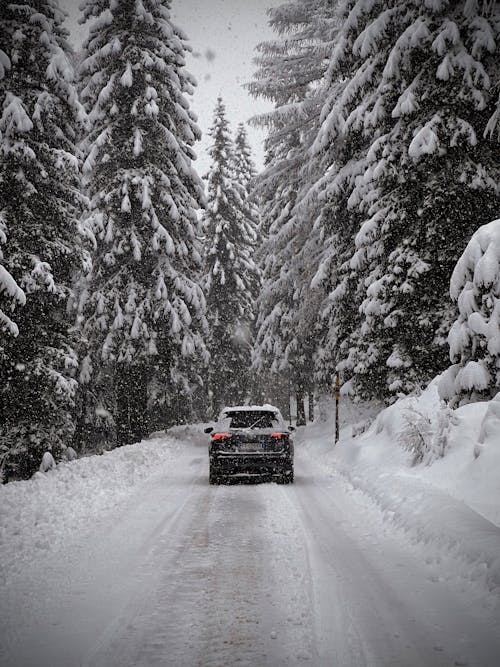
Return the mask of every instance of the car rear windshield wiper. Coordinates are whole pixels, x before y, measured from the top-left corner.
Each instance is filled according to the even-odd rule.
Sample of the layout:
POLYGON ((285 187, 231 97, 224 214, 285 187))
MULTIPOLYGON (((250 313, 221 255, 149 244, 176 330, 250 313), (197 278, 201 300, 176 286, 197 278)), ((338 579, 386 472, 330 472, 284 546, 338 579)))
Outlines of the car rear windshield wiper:
POLYGON ((251 428, 250 429, 255 427, 263 419, 269 416, 265 414, 263 415, 262 415, 252 424, 247 428, 251 428))

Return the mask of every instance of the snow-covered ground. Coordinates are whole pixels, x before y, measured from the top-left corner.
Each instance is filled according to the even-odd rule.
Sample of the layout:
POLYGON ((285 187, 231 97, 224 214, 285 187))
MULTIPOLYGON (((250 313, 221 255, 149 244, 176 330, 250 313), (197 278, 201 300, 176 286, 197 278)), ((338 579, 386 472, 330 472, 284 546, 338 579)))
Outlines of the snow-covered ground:
MULTIPOLYGON (((353 489, 379 508, 386 524, 392 527, 420 552, 427 563, 437 563, 436 576, 443 578, 458 578, 479 583, 496 596, 500 596, 500 408, 500 393, 494 401, 466 405, 452 412, 443 407, 438 396, 439 377, 419 397, 407 397, 379 413, 375 419, 367 419, 361 411, 359 425, 349 423, 342 429, 339 444, 333 448, 330 423, 316 423, 308 428, 307 450, 331 475, 340 475, 353 489), (423 435, 423 461, 415 463, 415 452, 404 449, 415 439, 415 432, 423 435), (352 436, 366 424, 370 425, 363 434, 352 436), (447 557, 448 561, 446 568, 440 566, 447 557)), ((347 405, 348 421, 352 422, 356 406, 347 405)))
MULTIPOLYGON (((500 660, 500 553, 498 453, 495 449, 495 409, 478 404, 459 409, 454 420, 445 426, 447 456, 428 465, 409 466, 413 455, 398 444, 408 403, 401 403, 381 413, 366 432, 353 440, 350 427, 343 428, 340 444, 333 448, 331 422, 307 426, 296 433, 296 484, 255 484, 212 487, 208 484, 207 437, 200 426, 179 427, 140 444, 61 465, 26 482, 11 483, 0 488, 0 664, 4 667, 143 667, 157 665, 288 665, 393 667, 468 665, 472 667, 498 667, 500 660)), ((437 407, 434 384, 420 399, 404 399, 432 423, 437 407)))

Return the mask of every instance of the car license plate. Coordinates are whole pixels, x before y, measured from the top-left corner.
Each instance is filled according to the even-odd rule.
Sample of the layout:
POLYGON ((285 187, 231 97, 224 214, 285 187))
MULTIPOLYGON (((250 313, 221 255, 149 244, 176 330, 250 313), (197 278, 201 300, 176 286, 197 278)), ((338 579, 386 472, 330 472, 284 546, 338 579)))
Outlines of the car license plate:
POLYGON ((248 452, 252 452, 259 451, 261 447, 260 443, 240 443, 238 447, 240 451, 248 452))

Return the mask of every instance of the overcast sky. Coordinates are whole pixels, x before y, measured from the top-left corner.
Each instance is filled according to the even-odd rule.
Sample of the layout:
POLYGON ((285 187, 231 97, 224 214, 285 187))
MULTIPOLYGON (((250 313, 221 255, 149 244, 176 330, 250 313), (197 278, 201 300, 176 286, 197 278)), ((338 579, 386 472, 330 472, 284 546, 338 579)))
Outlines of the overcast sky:
MULTIPOLYGON (((188 70, 197 78, 198 85, 193 100, 192 108, 197 115, 204 136, 196 148, 198 159, 196 163, 197 171, 202 175, 207 171, 209 164, 206 149, 210 141, 207 131, 212 121, 212 116, 217 96, 221 94, 226 104, 228 118, 233 130, 240 121, 246 122, 252 115, 270 109, 269 104, 249 97, 242 85, 251 80, 254 69, 251 59, 255 56, 254 48, 259 42, 272 38, 273 34, 267 24, 266 10, 270 7, 279 5, 284 0, 173 0, 172 11, 174 20, 187 34, 193 53, 188 59, 188 70)), ((79 7, 81 0, 60 0, 69 14, 68 24, 74 45, 78 48, 85 36, 86 28, 78 25, 79 7)), ((263 158, 262 145, 263 133, 247 128, 258 168, 262 166, 263 158)))

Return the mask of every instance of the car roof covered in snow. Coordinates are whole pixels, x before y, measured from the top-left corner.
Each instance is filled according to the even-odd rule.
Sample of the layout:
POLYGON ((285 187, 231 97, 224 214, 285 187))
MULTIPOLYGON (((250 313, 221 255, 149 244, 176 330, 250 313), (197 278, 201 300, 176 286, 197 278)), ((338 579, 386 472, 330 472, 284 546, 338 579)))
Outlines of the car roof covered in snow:
POLYGON ((251 405, 229 406, 222 409, 217 420, 218 424, 229 418, 232 413, 241 412, 273 412, 279 420, 284 423, 284 419, 280 411, 277 407, 270 404, 266 404, 262 405, 251 405))
POLYGON ((222 409, 221 414, 230 412, 235 411, 271 411, 279 413, 279 409, 273 405, 267 404, 262 405, 251 405, 233 406, 229 406, 222 409))

